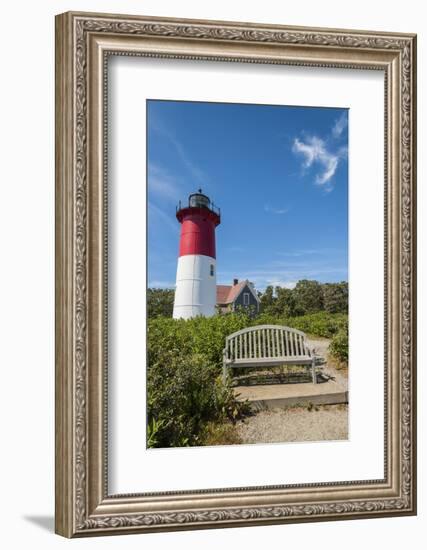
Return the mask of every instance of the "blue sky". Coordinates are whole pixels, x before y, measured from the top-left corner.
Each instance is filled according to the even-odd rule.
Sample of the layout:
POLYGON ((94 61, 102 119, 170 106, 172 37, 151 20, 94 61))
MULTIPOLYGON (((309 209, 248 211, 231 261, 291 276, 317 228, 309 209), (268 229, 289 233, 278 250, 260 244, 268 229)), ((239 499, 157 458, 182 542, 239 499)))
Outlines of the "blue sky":
POLYGON ((323 282, 345 281, 348 277, 348 114, 347 109, 184 102, 149 100, 147 104, 148 174, 148 287, 174 287, 180 226, 175 217, 175 207, 179 200, 186 201, 189 194, 200 188, 221 208, 221 224, 217 228, 217 284, 230 284, 233 278, 252 280, 260 291, 270 284, 291 287, 300 279, 313 279, 323 282))

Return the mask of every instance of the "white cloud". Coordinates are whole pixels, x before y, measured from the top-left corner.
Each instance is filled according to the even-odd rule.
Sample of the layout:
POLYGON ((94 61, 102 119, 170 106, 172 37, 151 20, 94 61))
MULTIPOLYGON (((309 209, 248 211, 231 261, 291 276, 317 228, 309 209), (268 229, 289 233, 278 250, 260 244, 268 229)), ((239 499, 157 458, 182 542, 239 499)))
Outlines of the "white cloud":
POLYGON ((274 208, 267 204, 265 204, 264 207, 265 212, 272 213, 280 215, 287 213, 289 210, 289 208, 274 208))
POLYGON ((150 193, 160 196, 163 199, 169 199, 173 201, 177 201, 181 195, 180 187, 176 179, 160 166, 150 163, 148 171, 148 189, 150 193))
POLYGON ((182 145, 178 140, 170 135, 169 138, 174 146, 182 162, 187 169, 198 184, 206 184, 207 179, 205 173, 192 161, 182 145))
POLYGON ((168 140, 175 150, 182 163, 198 185, 207 185, 207 176, 191 159, 187 151, 179 140, 175 137, 174 133, 167 128, 158 118, 152 116, 150 119, 150 127, 153 129, 164 138, 168 140))
POLYGON ((332 134, 334 138, 339 138, 346 127, 347 127, 348 123, 348 115, 346 111, 345 110, 337 120, 336 120, 334 125, 332 129, 332 134))
POLYGON ((304 249, 287 252, 280 252, 282 251, 277 252, 277 256, 294 257, 301 257, 315 255, 323 255, 335 252, 337 252, 337 249, 325 248, 319 248, 317 249, 304 249))
POLYGON ((149 201, 148 204, 148 218, 150 223, 162 227, 166 227, 174 233, 178 235, 179 225, 174 216, 172 212, 168 213, 164 212, 161 208, 149 201))
POLYGON ((319 169, 315 180, 318 185, 325 186, 325 190, 331 191, 332 187, 332 183, 331 181, 337 169, 340 155, 328 151, 325 142, 320 137, 312 136, 303 141, 297 138, 295 138, 292 149, 293 152, 304 157, 303 168, 309 168, 314 164, 318 165, 319 169))

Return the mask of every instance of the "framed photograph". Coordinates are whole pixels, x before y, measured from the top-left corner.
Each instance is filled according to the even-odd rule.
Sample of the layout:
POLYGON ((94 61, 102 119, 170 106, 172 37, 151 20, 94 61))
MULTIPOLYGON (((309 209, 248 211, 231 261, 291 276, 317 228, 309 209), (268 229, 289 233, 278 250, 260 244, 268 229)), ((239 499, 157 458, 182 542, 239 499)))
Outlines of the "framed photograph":
POLYGON ((407 34, 67 12, 56 17, 56 533, 68 537, 409 515, 416 514, 416 126, 416 36, 407 34))

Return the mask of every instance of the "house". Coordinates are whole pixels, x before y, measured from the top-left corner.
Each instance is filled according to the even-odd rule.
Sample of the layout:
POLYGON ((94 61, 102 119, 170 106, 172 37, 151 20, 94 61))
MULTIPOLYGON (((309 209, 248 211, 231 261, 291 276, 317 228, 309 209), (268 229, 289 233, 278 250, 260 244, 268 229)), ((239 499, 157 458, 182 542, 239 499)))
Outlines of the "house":
POLYGON ((252 308, 255 313, 259 313, 260 305, 260 301, 255 290, 253 283, 247 280, 239 282, 239 279, 234 279, 232 285, 216 285, 216 297, 217 307, 222 312, 234 311, 240 306, 244 308, 252 308))

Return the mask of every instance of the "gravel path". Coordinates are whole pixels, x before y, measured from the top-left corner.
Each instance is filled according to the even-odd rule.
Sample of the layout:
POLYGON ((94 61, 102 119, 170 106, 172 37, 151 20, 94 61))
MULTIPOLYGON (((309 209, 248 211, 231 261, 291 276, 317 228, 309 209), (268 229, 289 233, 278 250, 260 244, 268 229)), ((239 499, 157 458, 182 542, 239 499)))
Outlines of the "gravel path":
POLYGON ((236 425, 237 430, 242 443, 262 443, 329 440, 342 440, 348 438, 348 407, 344 405, 329 405, 327 406, 319 406, 310 410, 306 408, 273 409, 259 412, 236 425))

